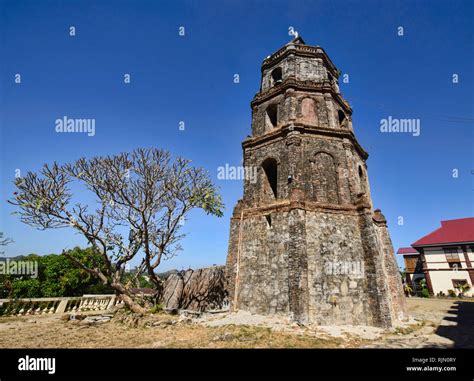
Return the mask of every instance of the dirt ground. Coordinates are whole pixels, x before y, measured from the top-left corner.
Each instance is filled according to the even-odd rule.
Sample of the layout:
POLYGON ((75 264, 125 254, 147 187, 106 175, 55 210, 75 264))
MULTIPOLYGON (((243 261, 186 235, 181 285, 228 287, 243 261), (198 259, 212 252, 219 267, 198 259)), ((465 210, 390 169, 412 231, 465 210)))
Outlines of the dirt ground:
POLYGON ((271 318, 245 313, 208 315, 197 318, 156 314, 136 322, 133 316, 119 313, 109 321, 101 322, 92 322, 78 319, 69 321, 67 316, 45 315, 22 317, 0 317, 0 347, 7 348, 201 348, 376 348, 420 348, 427 347, 450 348, 457 347, 474 348, 474 300, 425 299, 409 298, 408 305, 412 319, 407 324, 390 330, 368 327, 303 327, 280 318, 271 318))

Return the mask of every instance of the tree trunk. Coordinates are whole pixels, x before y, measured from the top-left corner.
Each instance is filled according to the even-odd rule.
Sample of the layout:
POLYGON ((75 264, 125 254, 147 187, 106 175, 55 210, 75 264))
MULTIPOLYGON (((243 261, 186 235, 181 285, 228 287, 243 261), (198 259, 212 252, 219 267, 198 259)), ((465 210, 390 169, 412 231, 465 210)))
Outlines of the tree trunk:
POLYGON ((129 291, 125 289, 123 285, 119 283, 113 283, 111 286, 118 292, 120 297, 124 302, 127 307, 134 312, 139 314, 144 315, 147 313, 147 309, 141 306, 136 302, 133 299, 130 295, 129 291))

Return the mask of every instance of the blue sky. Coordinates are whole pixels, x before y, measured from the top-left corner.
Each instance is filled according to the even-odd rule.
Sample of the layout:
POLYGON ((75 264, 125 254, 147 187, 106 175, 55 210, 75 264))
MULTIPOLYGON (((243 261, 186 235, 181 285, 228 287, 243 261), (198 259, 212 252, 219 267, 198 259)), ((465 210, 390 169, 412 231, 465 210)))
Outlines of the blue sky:
POLYGON ((353 122, 358 140, 369 153, 368 167, 373 201, 386 215, 395 248, 406 246, 438 227, 440 220, 473 216, 474 175, 473 138, 474 119, 473 34, 473 4, 469 1, 245 1, 1 1, 0 18, 0 126, 1 188, 0 231, 16 241, 5 249, 7 255, 60 253, 62 249, 84 244, 84 240, 68 229, 39 231, 21 223, 6 200, 12 196, 15 171, 38 170, 43 163, 72 161, 82 156, 111 154, 140 147, 159 147, 193 160, 193 164, 207 168, 221 189, 226 208, 224 218, 210 217, 199 211, 193 212, 183 229, 189 234, 183 242, 184 251, 177 257, 163 264, 163 270, 225 263, 231 211, 242 192, 241 181, 217 181, 217 166, 242 164, 241 140, 250 132, 250 101, 259 88, 261 61, 289 41, 288 28, 293 26, 308 44, 323 46, 341 72, 349 75, 349 83, 340 83, 341 91, 354 109, 353 122), (55 120, 66 115, 72 118, 96 118, 96 136, 55 133, 55 120), (389 116, 396 118, 421 118, 421 134, 417 137, 407 134, 384 134, 379 131, 380 120, 389 116), (131 84, 124 84, 123 75, 131 74, 131 84), (76 27, 76 37, 69 36, 69 26, 76 27), (240 84, 233 83, 233 74, 240 74, 240 84), (185 37, 178 35, 179 26, 185 26, 185 37), (397 36, 398 26, 404 27, 404 37, 397 36), (185 132, 178 129, 179 121, 185 121, 185 132), (459 82, 453 85, 452 74, 458 74, 459 82), (17 73, 22 77, 21 85, 14 82, 17 73), (404 218, 404 226, 397 225, 399 215, 404 218), (453 169, 458 169, 459 177, 452 177, 453 169))

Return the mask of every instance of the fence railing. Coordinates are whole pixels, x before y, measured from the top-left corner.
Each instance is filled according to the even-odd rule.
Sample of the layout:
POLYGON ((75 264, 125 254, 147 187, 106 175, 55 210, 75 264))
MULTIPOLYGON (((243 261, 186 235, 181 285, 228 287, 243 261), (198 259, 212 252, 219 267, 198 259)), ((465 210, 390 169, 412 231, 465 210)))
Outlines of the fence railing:
POLYGON ((81 297, 65 297, 43 298, 38 298, 4 299, 0 299, 0 316, 9 316, 14 315, 18 316, 25 315, 55 314, 80 312, 89 311, 105 311, 111 309, 112 307, 124 303, 114 295, 110 295, 84 295, 81 297))

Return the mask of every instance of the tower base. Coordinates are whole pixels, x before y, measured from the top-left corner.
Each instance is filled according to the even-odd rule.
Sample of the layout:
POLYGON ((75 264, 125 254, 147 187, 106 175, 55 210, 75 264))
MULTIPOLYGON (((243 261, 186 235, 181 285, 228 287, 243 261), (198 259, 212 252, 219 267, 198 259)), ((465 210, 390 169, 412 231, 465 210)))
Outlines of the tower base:
POLYGON ((264 207, 246 209, 240 200, 236 207, 231 222, 229 248, 226 267, 231 311, 243 310, 266 315, 279 314, 289 316, 295 321, 320 325, 365 325, 383 327, 392 327, 396 321, 406 319, 406 303, 394 254, 385 219, 379 210, 373 212, 368 205, 327 205, 291 200, 282 200, 264 207))

